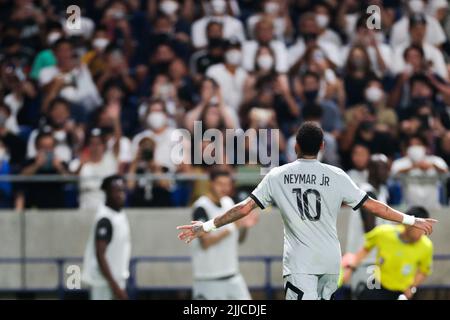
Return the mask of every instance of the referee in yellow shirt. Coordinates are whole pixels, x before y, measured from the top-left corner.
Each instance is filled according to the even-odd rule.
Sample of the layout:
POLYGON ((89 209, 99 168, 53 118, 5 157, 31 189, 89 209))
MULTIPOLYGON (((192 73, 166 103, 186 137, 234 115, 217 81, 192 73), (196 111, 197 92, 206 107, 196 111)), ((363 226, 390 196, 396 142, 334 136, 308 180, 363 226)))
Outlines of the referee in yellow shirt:
MULTIPOLYGON (((375 247, 377 251, 375 279, 380 286, 375 285, 366 287, 358 298, 362 300, 397 300, 402 294, 408 299, 412 298, 416 291, 416 287, 420 285, 431 272, 432 266, 433 246, 431 240, 419 229, 410 226, 398 225, 380 225, 365 235, 365 242, 364 246, 356 255, 353 264, 349 266, 345 277, 347 281, 352 272, 364 259, 375 247)), ((413 207, 408 210, 407 214, 422 218, 428 218, 429 214, 425 208, 421 207, 413 207)))

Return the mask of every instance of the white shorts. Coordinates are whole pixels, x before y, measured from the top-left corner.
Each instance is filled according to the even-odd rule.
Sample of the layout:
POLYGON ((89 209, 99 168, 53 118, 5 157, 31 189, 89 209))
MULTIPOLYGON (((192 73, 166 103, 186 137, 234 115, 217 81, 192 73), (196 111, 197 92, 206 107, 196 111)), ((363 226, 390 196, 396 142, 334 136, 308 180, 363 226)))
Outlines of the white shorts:
POLYGON ((286 300, 329 300, 333 299, 333 293, 337 290, 339 275, 337 274, 324 274, 320 275, 306 274, 292 274, 283 277, 284 282, 285 294, 286 300))
POLYGON ((91 286, 90 289, 90 300, 113 300, 113 294, 111 288, 107 285, 104 285, 100 286, 91 286))
POLYGON ((251 297, 248 288, 242 275, 238 274, 230 278, 223 280, 195 280, 193 286, 193 294, 192 298, 196 300, 251 300, 251 297))

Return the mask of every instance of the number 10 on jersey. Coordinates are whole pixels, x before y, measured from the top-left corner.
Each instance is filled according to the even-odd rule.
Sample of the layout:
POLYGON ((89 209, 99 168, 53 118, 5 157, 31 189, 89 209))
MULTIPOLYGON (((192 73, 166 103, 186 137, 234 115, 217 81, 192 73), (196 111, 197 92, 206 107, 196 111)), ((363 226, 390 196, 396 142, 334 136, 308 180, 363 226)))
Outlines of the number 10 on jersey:
POLYGON ((294 188, 292 191, 296 196, 299 213, 302 220, 318 221, 320 219, 321 211, 321 195, 317 190, 313 189, 307 189, 303 194, 301 188, 294 188), (315 212, 315 216, 311 216, 308 196, 310 194, 314 195, 316 201, 315 212))

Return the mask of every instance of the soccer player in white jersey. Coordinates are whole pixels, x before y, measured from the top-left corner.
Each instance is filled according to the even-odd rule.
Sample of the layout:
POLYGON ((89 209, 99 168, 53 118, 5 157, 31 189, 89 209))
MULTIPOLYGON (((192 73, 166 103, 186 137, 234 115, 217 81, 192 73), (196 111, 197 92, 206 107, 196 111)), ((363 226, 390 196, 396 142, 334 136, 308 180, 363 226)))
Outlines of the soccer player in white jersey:
MULTIPOLYGON (((220 300, 249 300, 251 297, 244 279, 239 271, 238 262, 238 245, 245 240, 248 228, 254 225, 259 217, 255 214, 250 214, 246 218, 222 227, 213 233, 207 233, 200 235, 198 240, 193 242, 192 251, 193 274, 194 278, 193 291, 193 299, 220 300)), ((225 170, 215 169, 210 172, 210 190, 207 194, 200 197, 194 204, 193 220, 205 222, 222 214, 233 206, 234 202, 229 196, 231 192, 233 183, 229 172, 225 170)))
POLYGON ((317 154, 323 146, 323 131, 315 122, 306 122, 299 128, 296 138, 296 153, 299 159, 288 164, 272 169, 264 178, 248 198, 232 207, 227 212, 204 223, 195 221, 188 225, 176 227, 181 231, 178 238, 188 243, 194 239, 225 225, 243 218, 258 206, 262 209, 274 204, 280 209, 284 225, 284 241, 283 274, 286 295, 286 299, 297 299, 301 300, 312 299, 332 299, 337 286, 341 257, 341 251, 336 229, 337 215, 343 203, 356 210, 362 207, 378 217, 419 228, 429 235, 436 220, 419 218, 402 213, 377 200, 370 198, 364 191, 360 190, 344 171, 336 167, 320 163, 317 159, 317 154))
POLYGON ((113 175, 104 179, 101 188, 106 194, 106 200, 105 205, 101 205, 98 209, 95 219, 95 224, 91 231, 88 241, 84 256, 82 280, 90 286, 90 298, 93 300, 106 300, 119 299, 123 300, 128 298, 126 291, 126 281, 129 275, 129 266, 131 251, 131 244, 129 224, 128 220, 122 209, 125 203, 126 196, 124 180, 121 176, 113 175))

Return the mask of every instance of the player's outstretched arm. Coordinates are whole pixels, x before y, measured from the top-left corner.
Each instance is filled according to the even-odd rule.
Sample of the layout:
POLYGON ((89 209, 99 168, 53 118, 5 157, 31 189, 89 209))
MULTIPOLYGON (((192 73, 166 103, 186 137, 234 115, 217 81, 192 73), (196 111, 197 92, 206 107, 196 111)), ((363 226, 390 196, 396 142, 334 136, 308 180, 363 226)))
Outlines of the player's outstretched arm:
POLYGON ((241 202, 235 205, 225 213, 219 216, 204 223, 197 221, 192 221, 190 225, 177 226, 177 230, 182 230, 178 236, 179 239, 188 243, 194 239, 205 233, 215 230, 215 229, 225 225, 236 221, 246 216, 253 210, 258 206, 255 201, 249 197, 241 202))
POLYGON ((363 208, 375 215, 386 220, 388 220, 404 224, 413 226, 422 230, 428 235, 432 233, 433 229, 433 224, 438 221, 434 219, 430 219, 416 218, 413 216, 407 215, 397 210, 396 210, 381 202, 370 198, 363 204, 363 208))

